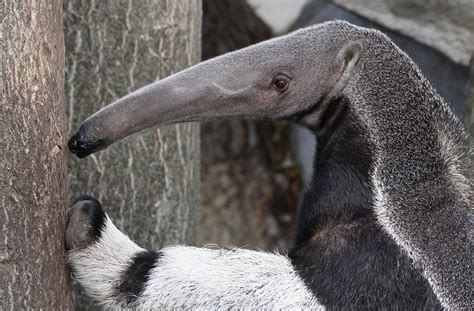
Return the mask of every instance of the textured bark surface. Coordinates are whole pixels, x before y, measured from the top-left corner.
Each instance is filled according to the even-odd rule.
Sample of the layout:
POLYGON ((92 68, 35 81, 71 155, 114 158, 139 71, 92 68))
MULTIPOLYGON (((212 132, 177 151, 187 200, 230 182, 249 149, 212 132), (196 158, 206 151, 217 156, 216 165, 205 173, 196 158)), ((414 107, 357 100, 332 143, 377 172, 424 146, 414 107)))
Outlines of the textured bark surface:
MULTIPOLYGON (((213 243, 271 250, 275 248, 287 248, 293 238, 296 213, 301 186, 299 171, 289 147, 288 124, 268 122, 252 122, 239 120, 207 122, 202 124, 201 148, 202 156, 201 189, 202 201, 201 214, 197 232, 197 245, 213 243)), ((244 0, 203 0, 203 60, 271 38, 272 34, 268 26, 261 20, 244 0)))
POLYGON ((3 1, 1 10, 2 30, 2 97, 0 121, 2 125, 0 168, 1 197, 0 236, 0 310, 66 310, 71 308, 71 295, 64 255, 64 240, 67 182, 66 164, 67 160, 65 143, 67 131, 63 97, 64 50, 62 24, 62 1, 3 1))
MULTIPOLYGON (((64 18, 66 45, 66 99, 68 107, 70 128, 72 132, 91 114, 120 97, 147 84, 197 63, 200 59, 201 5, 200 0, 184 1, 158 0, 136 1, 68 1, 64 3, 64 18)), ((157 249, 168 244, 194 244, 196 215, 199 202, 199 124, 181 124, 147 131, 113 145, 107 149, 82 160, 73 157, 70 162, 70 198, 83 194, 93 195, 99 199, 117 226, 143 247, 157 249)), ((89 308, 91 304, 85 301, 83 296, 76 295, 76 308, 81 309, 89 308)))

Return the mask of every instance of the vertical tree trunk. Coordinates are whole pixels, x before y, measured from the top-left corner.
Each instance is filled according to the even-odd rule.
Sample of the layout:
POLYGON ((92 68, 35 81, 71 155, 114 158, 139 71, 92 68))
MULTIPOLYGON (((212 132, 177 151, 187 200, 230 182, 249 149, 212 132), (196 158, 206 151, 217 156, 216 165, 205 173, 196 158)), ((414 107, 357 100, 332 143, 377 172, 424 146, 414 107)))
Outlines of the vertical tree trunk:
MULTIPOLYGON (((183 1, 159 0, 135 1, 78 1, 66 0, 64 4, 64 22, 66 37, 66 99, 69 110, 70 129, 75 130, 91 114, 120 97, 149 83, 197 63, 200 58, 201 0, 183 1)), ((141 246, 156 249, 165 245, 180 243, 193 244, 195 236, 195 221, 199 200, 199 126, 195 124, 181 124, 148 131, 113 145, 107 149, 82 160, 75 158, 70 161, 70 197, 88 193, 99 198, 117 225, 141 246)), ((81 309, 91 308, 82 295, 76 295, 76 306, 81 309)))
POLYGON ((62 4, 60 0, 40 1, 7 1, 2 3, 2 76, 3 82, 0 124, 2 124, 0 168, 1 198, 2 209, 0 219, 0 309, 5 310, 54 310, 66 310, 71 308, 70 289, 64 257, 64 237, 67 183, 65 142, 67 132, 63 96, 64 50, 62 24, 62 4))

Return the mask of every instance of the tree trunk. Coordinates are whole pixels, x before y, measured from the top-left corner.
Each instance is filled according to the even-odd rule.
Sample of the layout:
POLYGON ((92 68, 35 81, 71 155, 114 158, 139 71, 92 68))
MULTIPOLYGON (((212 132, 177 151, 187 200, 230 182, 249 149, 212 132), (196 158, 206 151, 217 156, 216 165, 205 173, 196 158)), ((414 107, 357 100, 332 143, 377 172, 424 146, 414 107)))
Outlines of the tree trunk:
POLYGON ((64 237, 67 183, 66 158, 66 120, 63 98, 64 49, 62 25, 62 4, 60 0, 40 1, 6 1, 2 3, 2 74, 3 84, 1 114, 2 131, 0 169, 2 215, 0 219, 1 234, 0 249, 0 310, 24 310, 28 309, 59 310, 71 309, 71 295, 64 255, 64 237))
MULTIPOLYGON (((77 130, 78 126, 91 114, 120 97, 147 84, 197 63, 200 58, 201 0, 183 1, 157 0, 139 1, 78 1, 66 0, 64 4, 64 22, 66 37, 66 99, 69 110, 69 122, 71 131, 77 130)), ((73 158, 70 162, 70 198, 82 194, 93 195, 100 200, 116 225, 140 245, 147 248, 157 249, 165 245, 181 243, 194 244, 196 215, 199 201, 199 126, 195 124, 182 124, 151 130, 115 144, 106 149, 83 160, 73 158)), ((91 308, 91 304, 81 295, 76 295, 76 308, 81 309, 91 308)))

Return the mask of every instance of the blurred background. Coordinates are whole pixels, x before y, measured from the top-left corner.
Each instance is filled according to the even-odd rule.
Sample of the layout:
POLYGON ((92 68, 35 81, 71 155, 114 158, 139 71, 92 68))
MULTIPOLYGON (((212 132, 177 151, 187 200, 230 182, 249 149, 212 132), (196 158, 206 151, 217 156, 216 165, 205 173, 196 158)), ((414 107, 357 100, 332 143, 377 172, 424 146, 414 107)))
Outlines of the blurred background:
MULTIPOLYGON (((379 29, 385 33, 418 64, 425 76, 451 106, 458 117, 465 120, 472 134, 472 95, 468 89, 468 81, 473 79, 472 54, 474 50, 474 0, 445 1, 441 0, 259 0, 203 0, 202 59, 207 59, 296 29, 331 20, 345 20, 357 25, 379 29)), ((313 157, 316 141, 312 134, 304 129, 290 124, 270 122, 236 121, 220 121, 201 124, 201 213, 197 229, 197 244, 217 243, 253 247, 269 250, 276 248, 285 249, 291 244, 300 195, 311 178, 313 157)))

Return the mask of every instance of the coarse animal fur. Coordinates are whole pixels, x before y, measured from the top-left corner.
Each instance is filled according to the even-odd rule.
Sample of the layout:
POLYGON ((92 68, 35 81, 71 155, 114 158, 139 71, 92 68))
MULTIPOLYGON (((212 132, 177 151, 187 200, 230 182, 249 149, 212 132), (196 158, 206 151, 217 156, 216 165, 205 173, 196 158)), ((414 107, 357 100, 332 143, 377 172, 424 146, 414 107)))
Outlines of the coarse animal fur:
POLYGON ((467 177, 469 140, 461 124, 407 55, 379 31, 357 27, 345 22, 330 22, 297 31, 205 62, 128 95, 90 117, 69 142, 70 149, 81 157, 97 151, 124 137, 152 126, 185 121, 240 117, 245 118, 288 119, 312 129, 318 140, 318 149, 315 157, 313 180, 303 199, 294 247, 286 254, 275 254, 239 249, 224 250, 176 246, 154 252, 142 250, 115 228, 94 198, 81 198, 72 208, 66 236, 68 258, 76 278, 89 294, 108 307, 143 309, 167 307, 209 309, 267 308, 272 309, 432 309, 468 310, 474 306, 473 217, 470 198, 472 185, 467 177))
MULTIPOLYGON (((228 309, 243 307, 251 309, 310 309, 318 306, 318 302, 294 270, 287 256, 241 249, 217 249, 180 246, 167 247, 157 252, 147 251, 139 247, 115 227, 108 217, 105 217, 101 239, 84 249, 69 251, 68 261, 72 265, 75 277, 91 297, 107 308, 124 308, 148 310, 170 308, 211 308, 228 309)), ((82 201, 81 206, 91 204, 91 201, 82 201)))

